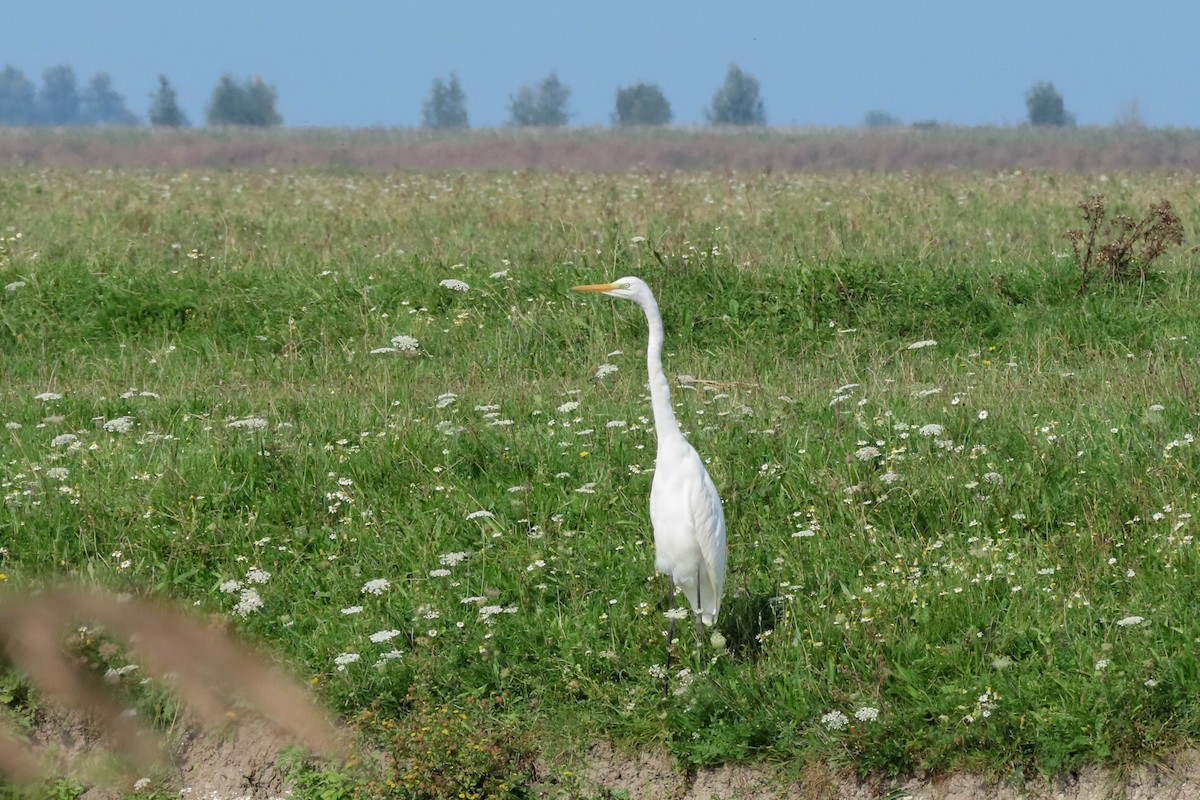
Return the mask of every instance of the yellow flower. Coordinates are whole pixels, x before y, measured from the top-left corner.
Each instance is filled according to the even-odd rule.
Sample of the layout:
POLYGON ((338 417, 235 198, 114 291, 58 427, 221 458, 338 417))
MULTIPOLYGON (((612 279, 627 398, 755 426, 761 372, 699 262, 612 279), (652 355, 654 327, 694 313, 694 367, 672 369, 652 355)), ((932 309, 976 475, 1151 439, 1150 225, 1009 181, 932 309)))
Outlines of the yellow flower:
POLYGON ((589 451, 580 451, 580 454, 579 452, 580 457, 586 457, 590 455, 589 451))

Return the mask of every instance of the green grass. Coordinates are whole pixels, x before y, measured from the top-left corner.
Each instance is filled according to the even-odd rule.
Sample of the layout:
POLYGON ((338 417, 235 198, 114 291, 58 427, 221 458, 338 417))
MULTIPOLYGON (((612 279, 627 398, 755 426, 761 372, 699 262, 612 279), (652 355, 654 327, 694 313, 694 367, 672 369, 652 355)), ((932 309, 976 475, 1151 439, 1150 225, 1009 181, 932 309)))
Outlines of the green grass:
MULTIPOLYGON (((1116 211, 1143 212, 1160 197, 1172 200, 1190 233, 1200 220, 1194 177, 1157 174, 692 175, 396 174, 8 170, 0 175, 0 343, 6 380, 0 390, 0 569, 8 586, 26 587, 63 577, 170 596, 218 614, 297 665, 338 712, 401 750, 412 718, 471 719, 460 732, 481 785, 513 787, 537 749, 570 751, 601 735, 635 746, 665 745, 686 765, 741 760, 837 764, 884 776, 918 769, 1050 772, 1151 758, 1200 739, 1198 574, 1197 313, 1194 252, 1175 250, 1139 285, 1101 286, 1082 297, 1063 231, 1078 224, 1074 204, 1100 189, 1116 211), (655 447, 645 392, 644 321, 632 303, 570 294, 570 285, 638 273, 657 291, 667 327, 667 371, 701 379, 674 389, 679 419, 722 490, 729 524, 729 572, 720 625, 729 647, 698 658, 690 634, 679 637, 669 697, 653 674, 664 662, 666 580, 655 574, 646 506, 655 447), (419 339, 417 354, 375 353, 398 334, 419 339), (248 589, 262 602, 243 615, 234 610, 248 589), (374 579, 390 582, 380 595, 362 591, 374 579)), ((370 791, 407 797, 401 776, 370 791)))

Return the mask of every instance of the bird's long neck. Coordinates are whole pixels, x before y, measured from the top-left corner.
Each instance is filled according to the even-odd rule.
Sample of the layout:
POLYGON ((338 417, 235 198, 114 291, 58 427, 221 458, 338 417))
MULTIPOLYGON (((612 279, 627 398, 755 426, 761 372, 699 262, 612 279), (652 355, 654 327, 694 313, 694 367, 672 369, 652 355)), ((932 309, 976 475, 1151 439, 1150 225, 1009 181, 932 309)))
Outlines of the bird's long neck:
POLYGON ((656 301, 651 297, 642 304, 648 321, 649 333, 647 356, 648 380, 656 433, 660 449, 664 441, 679 440, 683 438, 674 414, 668 381, 662 365, 662 352, 664 337, 664 331, 661 316, 656 301))

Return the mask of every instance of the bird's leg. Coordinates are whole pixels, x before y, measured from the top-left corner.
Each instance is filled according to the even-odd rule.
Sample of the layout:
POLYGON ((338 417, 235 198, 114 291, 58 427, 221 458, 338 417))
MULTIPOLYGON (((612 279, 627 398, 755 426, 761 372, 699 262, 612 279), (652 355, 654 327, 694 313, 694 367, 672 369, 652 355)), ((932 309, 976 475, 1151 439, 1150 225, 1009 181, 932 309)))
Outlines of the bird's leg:
POLYGON ((703 618, 702 585, 698 568, 696 577, 697 595, 697 605, 698 609, 695 618, 697 645, 698 671, 703 671, 703 618))
POLYGON ((675 623, 674 610, 675 585, 672 577, 668 576, 669 583, 668 612, 667 616, 669 620, 667 635, 665 665, 665 674, 663 680, 664 697, 669 696, 669 681, 671 661, 671 646, 673 639, 673 632, 675 623))

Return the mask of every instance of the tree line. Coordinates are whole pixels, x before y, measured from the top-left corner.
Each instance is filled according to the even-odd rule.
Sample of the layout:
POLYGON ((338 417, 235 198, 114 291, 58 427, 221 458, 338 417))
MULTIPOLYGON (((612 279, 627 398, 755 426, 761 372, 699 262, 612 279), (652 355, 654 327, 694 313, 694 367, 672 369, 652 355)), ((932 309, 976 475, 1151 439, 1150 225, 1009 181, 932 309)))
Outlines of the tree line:
MULTIPOLYGON (((509 99, 509 125, 525 127, 558 127, 568 124, 571 114, 568 105, 571 91, 554 72, 539 82, 521 86, 509 99)), ((706 121, 715 125, 766 125, 766 114, 758 80, 735 65, 730 65, 723 84, 715 91, 710 107, 705 110, 706 121)), ((674 117, 670 104, 657 83, 639 82, 617 89, 612 121, 616 126, 652 126, 669 124, 674 117)), ((437 77, 433 82, 428 98, 422 106, 422 127, 436 129, 465 129, 469 127, 465 93, 456 74, 452 73, 447 81, 437 77)))
MULTIPOLYGON (((80 89, 74 70, 65 64, 45 69, 39 88, 20 70, 10 65, 0 72, 0 125, 19 126, 100 125, 140 125, 143 120, 127 107, 124 97, 114 89, 109 74, 99 71, 80 89)), ((276 108, 278 97, 275 87, 258 76, 241 80, 224 74, 212 92, 206 111, 207 125, 278 126, 283 120, 276 108)), ((526 127, 557 127, 569 124, 571 90, 553 73, 537 83, 522 85, 509 99, 507 125, 526 127)), ((733 63, 704 113, 709 125, 753 126, 766 124, 766 111, 758 80, 733 63)), ((641 82, 618 88, 611 120, 615 126, 654 126, 672 123, 672 107, 657 83, 641 82)), ((457 75, 452 72, 448 79, 435 78, 421 109, 422 127, 434 129, 466 129, 470 127, 465 93, 457 75)), ((1066 109, 1062 95, 1051 82, 1038 82, 1025 95, 1030 125, 1074 126, 1074 116, 1066 109)), ((153 126, 184 127, 191 125, 168 78, 160 74, 157 88, 150 93, 149 122, 153 126)), ((895 126, 903 123, 886 111, 874 110, 865 114, 863 125, 869 128, 895 126)), ((1118 124, 1141 124, 1136 104, 1123 112, 1118 124)), ((936 120, 913 122, 914 128, 937 127, 936 120)))
MULTIPOLYGON (((108 72, 98 72, 80 89, 73 67, 58 64, 43 71, 41 86, 37 86, 19 69, 9 64, 0 73, 0 125, 19 126, 140 125, 142 119, 129 109, 123 96, 115 90, 108 72)), ((213 91, 205 113, 208 125, 245 125, 272 126, 281 124, 282 118, 276 110, 277 91, 258 76, 240 81, 229 75, 223 75, 213 91)), ((184 127, 191 124, 178 102, 177 94, 166 75, 159 75, 157 88, 150 93, 149 123, 156 126, 184 127)))

